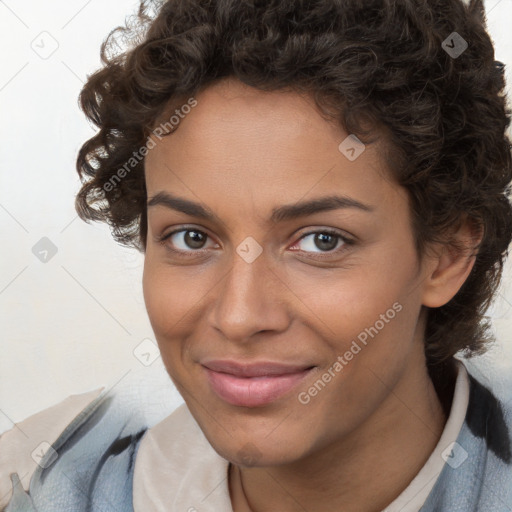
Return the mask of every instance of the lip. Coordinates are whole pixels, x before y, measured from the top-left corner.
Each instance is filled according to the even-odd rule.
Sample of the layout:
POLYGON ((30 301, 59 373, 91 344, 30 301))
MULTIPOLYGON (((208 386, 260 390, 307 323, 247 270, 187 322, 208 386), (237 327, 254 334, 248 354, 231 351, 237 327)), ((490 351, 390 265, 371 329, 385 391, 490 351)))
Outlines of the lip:
POLYGON ((271 362, 261 362, 245 364, 232 361, 216 360, 203 363, 211 389, 222 399, 232 405, 246 407, 256 407, 266 405, 280 398, 288 393, 307 377, 314 368, 310 365, 288 365, 271 362))

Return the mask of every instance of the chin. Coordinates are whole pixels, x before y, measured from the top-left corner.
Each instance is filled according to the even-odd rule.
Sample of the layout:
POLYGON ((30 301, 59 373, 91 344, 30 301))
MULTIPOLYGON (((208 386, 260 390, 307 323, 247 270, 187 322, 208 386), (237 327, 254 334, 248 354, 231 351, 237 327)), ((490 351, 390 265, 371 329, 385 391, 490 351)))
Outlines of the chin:
POLYGON ((286 435, 276 436, 272 439, 268 434, 264 436, 252 435, 249 434, 240 438, 235 436, 223 435, 222 440, 209 434, 206 436, 210 444, 219 455, 233 464, 246 467, 265 467, 292 463, 306 455, 306 446, 304 436, 299 436, 296 443, 291 441, 292 439, 289 433, 286 435))

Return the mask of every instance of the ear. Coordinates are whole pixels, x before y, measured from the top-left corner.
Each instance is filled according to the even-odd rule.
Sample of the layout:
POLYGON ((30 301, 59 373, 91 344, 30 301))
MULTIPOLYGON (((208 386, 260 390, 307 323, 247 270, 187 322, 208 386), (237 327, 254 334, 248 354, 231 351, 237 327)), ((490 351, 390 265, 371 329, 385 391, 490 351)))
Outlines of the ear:
POLYGON ((425 266, 427 273, 423 288, 423 299, 422 304, 428 307, 437 308, 446 304, 457 294, 469 275, 476 260, 476 249, 483 238, 483 228, 470 219, 464 218, 460 226, 450 239, 455 243, 446 243, 438 246, 435 256, 427 257, 429 263, 425 266))

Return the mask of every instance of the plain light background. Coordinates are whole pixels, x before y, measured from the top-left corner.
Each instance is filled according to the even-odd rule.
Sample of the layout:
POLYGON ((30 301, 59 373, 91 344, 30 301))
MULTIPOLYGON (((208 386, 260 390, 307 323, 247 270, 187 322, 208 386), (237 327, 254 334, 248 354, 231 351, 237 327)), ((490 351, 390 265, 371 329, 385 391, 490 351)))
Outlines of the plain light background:
MULTIPOLYGON (((159 419, 183 402, 166 373, 160 358, 144 305, 141 285, 143 256, 114 242, 106 225, 86 224, 78 218, 74 209, 74 197, 80 186, 74 163, 78 149, 95 131, 77 106, 78 94, 87 76, 100 67, 99 48, 107 33, 137 11, 138 1, 114 0, 55 0, 48 2, 0 0, 0 38, 2 58, 0 68, 0 323, 1 327, 0 388, 0 432, 7 430, 16 422, 69 396, 105 386, 114 392, 135 394, 148 411, 148 421, 159 419)), ((476 376, 489 385, 505 400, 512 400, 512 264, 509 260, 498 300, 490 311, 498 341, 489 353, 468 363, 476 376)), ((512 81, 512 35, 509 24, 512 19, 512 0, 487 0, 486 5, 489 32, 495 44, 496 59, 505 63, 509 92, 512 81)))

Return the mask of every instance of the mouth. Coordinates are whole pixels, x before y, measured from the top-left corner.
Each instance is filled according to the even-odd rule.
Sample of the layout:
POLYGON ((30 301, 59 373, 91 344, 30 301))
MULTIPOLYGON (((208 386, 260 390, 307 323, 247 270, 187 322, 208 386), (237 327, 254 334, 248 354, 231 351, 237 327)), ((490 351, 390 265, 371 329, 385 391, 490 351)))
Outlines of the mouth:
POLYGON ((216 361, 203 362, 202 366, 206 372, 210 387, 215 394, 229 404, 242 407, 253 407, 264 406, 277 400, 290 392, 314 370, 315 366, 301 365, 287 365, 279 363, 267 362, 244 364, 231 361, 216 361))

